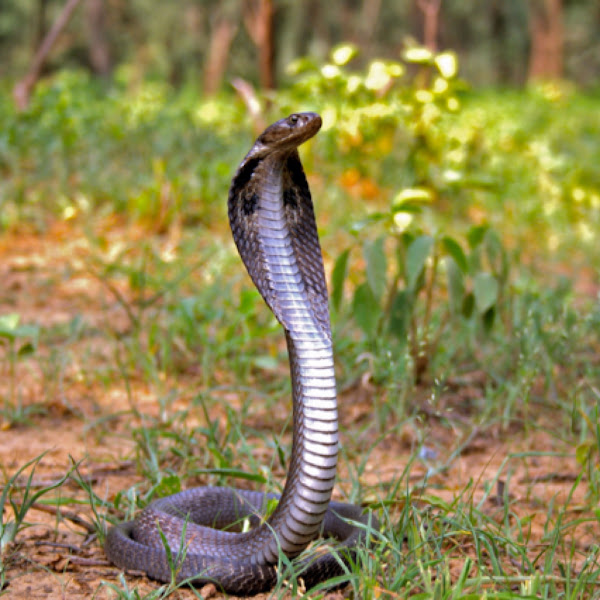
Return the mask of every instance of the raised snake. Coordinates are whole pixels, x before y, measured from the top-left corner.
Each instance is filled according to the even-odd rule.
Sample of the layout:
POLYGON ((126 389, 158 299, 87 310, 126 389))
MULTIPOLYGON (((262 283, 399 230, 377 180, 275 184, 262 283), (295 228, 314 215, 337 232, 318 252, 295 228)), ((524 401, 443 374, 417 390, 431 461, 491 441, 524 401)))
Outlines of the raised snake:
POLYGON ((282 496, 221 487, 194 488, 150 503, 137 519, 109 529, 104 549, 110 561, 121 568, 145 572, 150 578, 171 582, 173 567, 178 581, 189 580, 198 584, 214 582, 227 593, 249 596, 270 589, 277 581, 281 553, 292 560, 320 535, 338 539, 333 552, 322 552, 294 561, 307 589, 342 572, 354 560, 356 545, 368 539, 368 532, 379 528, 375 515, 364 513, 358 506, 330 501, 336 474, 338 450, 338 426, 337 399, 326 281, 310 191, 297 150, 298 146, 315 135, 323 123, 317 113, 297 113, 270 125, 258 138, 234 175, 228 196, 228 214, 235 244, 252 280, 285 331, 291 371, 293 404, 293 437, 290 467, 282 496), (245 532, 232 531, 230 526, 247 518, 252 528, 245 532), (278 499, 277 507, 266 520, 261 518, 270 499, 278 499), (165 541, 170 547, 171 559, 165 549, 165 541))

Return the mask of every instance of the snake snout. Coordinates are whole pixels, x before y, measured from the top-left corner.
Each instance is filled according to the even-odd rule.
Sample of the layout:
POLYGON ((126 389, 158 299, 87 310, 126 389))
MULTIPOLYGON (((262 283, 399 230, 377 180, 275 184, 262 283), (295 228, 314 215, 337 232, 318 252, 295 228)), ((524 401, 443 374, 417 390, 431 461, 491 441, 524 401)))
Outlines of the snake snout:
POLYGON ((288 124, 293 128, 298 128, 302 130, 304 139, 308 139, 316 134, 322 126, 322 119, 320 115, 314 112, 305 112, 301 113, 292 113, 287 119, 288 124))

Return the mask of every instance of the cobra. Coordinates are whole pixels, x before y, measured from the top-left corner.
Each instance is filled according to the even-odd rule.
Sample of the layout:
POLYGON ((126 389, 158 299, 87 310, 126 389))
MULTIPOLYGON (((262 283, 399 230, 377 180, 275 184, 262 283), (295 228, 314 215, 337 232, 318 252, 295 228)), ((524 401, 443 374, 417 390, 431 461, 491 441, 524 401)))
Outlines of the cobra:
POLYGON ((320 535, 338 539, 332 551, 297 559, 295 565, 307 588, 341 573, 355 557, 355 548, 379 527, 374 514, 364 514, 359 506, 330 501, 336 475, 339 442, 337 398, 326 280, 311 196, 297 147, 317 133, 323 123, 317 113, 298 113, 274 123, 259 136, 234 175, 228 196, 228 218, 237 248, 254 284, 285 331, 292 380, 293 436, 290 464, 282 496, 222 487, 197 487, 151 503, 136 520, 112 527, 107 534, 105 550, 110 561, 121 568, 146 572, 149 577, 169 583, 174 565, 177 581, 189 580, 197 584, 213 582, 229 594, 250 595, 269 590, 277 581, 280 554, 294 560, 320 535), (252 528, 244 532, 230 530, 232 525, 248 518, 252 528), (277 507, 266 520, 262 518, 269 500, 277 500, 277 507), (172 557, 170 561, 163 538, 170 547, 172 557))

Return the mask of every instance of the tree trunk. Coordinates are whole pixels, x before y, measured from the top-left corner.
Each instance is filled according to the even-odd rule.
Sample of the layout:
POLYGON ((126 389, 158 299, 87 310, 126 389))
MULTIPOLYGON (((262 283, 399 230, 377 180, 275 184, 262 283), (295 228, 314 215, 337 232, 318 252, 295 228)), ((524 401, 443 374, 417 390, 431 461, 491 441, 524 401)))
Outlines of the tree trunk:
POLYGON ((245 4, 244 17, 244 21, 249 34, 258 50, 259 74, 260 82, 262 89, 267 90, 274 89, 275 85, 275 76, 274 72, 275 60, 274 32, 273 27, 274 13, 274 9, 272 0, 248 0, 245 4))
POLYGON ((439 26, 439 14, 441 6, 441 0, 417 0, 417 6, 422 11, 424 19, 424 46, 433 52, 437 52, 437 41, 439 26))
POLYGON ((23 79, 16 84, 13 89, 13 96, 17 109, 21 111, 26 109, 32 92, 40 76, 42 67, 48 56, 58 37, 70 19, 75 9, 81 0, 67 0, 63 8, 35 55, 29 70, 23 79))
POLYGON ((89 41, 89 53, 90 63, 94 72, 104 77, 108 77, 111 70, 111 66, 109 46, 106 33, 106 26, 105 11, 106 9, 105 0, 87 0, 87 22, 89 41))
POLYGON ((204 92, 208 95, 214 95, 219 89, 222 83, 228 60, 230 47, 238 28, 237 22, 233 21, 230 15, 225 10, 215 18, 212 28, 212 34, 210 39, 204 73, 204 92))
POLYGON ((361 10, 360 17, 360 22, 359 26, 360 30, 360 45, 364 52, 368 55, 369 51, 377 25, 381 8, 381 0, 364 0, 361 10))
POLYGON ((511 75, 512 57, 506 46, 505 41, 507 37, 507 26, 506 15, 503 8, 503 0, 493 0, 489 6, 490 24, 491 34, 493 42, 493 51, 495 66, 496 82, 505 85, 510 81, 511 75))
POLYGON ((529 80, 560 78, 563 74, 563 50, 564 40, 562 6, 562 0, 529 0, 529 27, 531 39, 531 43, 528 76, 529 80))

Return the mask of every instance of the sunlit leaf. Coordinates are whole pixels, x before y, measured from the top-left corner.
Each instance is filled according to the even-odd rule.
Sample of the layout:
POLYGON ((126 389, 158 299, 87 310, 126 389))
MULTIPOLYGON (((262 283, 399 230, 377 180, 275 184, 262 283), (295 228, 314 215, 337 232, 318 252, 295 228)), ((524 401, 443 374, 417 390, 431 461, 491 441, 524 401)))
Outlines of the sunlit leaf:
POLYGON ((496 303, 498 292, 498 282, 490 273, 484 272, 478 272, 473 279, 473 291, 475 302, 475 306, 479 314, 483 314, 496 303))
POLYGON ((372 242, 368 240, 364 245, 363 251, 366 264, 366 273, 368 283, 377 301, 379 301, 383 295, 386 285, 386 277, 387 263, 384 246, 384 238, 381 237, 372 242))
POLYGON ((404 204, 411 202, 417 202, 428 203, 433 199, 433 195, 430 189, 424 188, 406 188, 397 193, 392 202, 392 209, 398 209, 402 208, 404 204))
POLYGON ((448 91, 449 87, 448 81, 442 77, 437 77, 434 81, 432 87, 432 91, 436 94, 440 95, 444 94, 448 91))
POLYGON ((354 58, 358 53, 357 47, 352 44, 342 44, 334 48, 331 54, 332 60, 336 65, 340 66, 344 66, 354 58))
POLYGON ((338 311, 341 305, 343 294, 344 283, 347 275, 347 269, 350 252, 350 249, 347 249, 341 253, 336 260, 332 271, 331 282, 331 300, 334 310, 338 311))
POLYGON ((339 76, 342 73, 337 65, 329 64, 325 64, 321 69, 322 76, 326 79, 333 79, 339 76))
POLYGON ((450 79, 456 76, 458 71, 458 62, 455 53, 451 52, 445 52, 439 54, 435 57, 434 61, 441 75, 446 79, 450 79))
POLYGON ((430 103, 434 101, 434 95, 430 91, 421 89, 416 91, 414 95, 416 100, 421 103, 426 104, 430 103))
POLYGON ((16 313, 9 313, 11 314, 1 315, 0 318, 0 327, 2 331, 12 332, 16 329, 19 323, 20 319, 20 315, 16 313))
POLYGON ((428 49, 424 47, 412 47, 405 50, 402 55, 404 60, 411 63, 430 63, 433 58, 433 53, 428 49))
POLYGON ((442 174, 445 181, 450 184, 459 183, 464 180, 464 174, 462 171, 455 169, 445 169, 442 174))
POLYGON ((412 222, 414 218, 413 214, 411 212, 399 211, 394 214, 393 221, 397 232, 401 232, 408 228, 412 222))
POLYGON ((365 88, 372 90, 380 90, 389 84, 392 78, 385 65, 382 61, 373 61, 370 65, 365 81, 365 88))
POLYGON ((427 235, 423 235, 416 238, 409 246, 406 257, 406 275, 407 285, 410 289, 414 289, 417 282, 424 268, 427 259, 433 246, 433 237, 427 235))
POLYGON ((16 313, 12 313, 0 316, 0 336, 11 340, 15 340, 19 338, 27 338, 25 337, 36 338, 39 334, 39 326, 28 324, 20 325, 20 315, 16 313))

